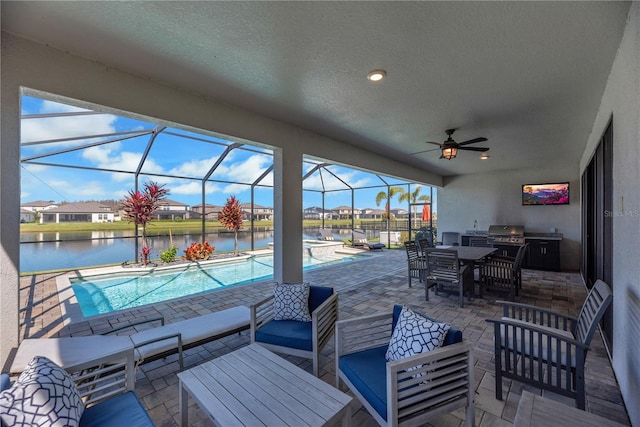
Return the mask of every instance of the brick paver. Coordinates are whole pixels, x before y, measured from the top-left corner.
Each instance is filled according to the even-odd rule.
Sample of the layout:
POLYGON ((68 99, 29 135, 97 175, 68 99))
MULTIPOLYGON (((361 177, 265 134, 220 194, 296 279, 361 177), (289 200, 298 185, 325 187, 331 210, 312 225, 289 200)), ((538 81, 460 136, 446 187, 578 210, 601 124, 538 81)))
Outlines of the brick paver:
MULTIPOLYGON (((340 318, 345 318, 390 311, 394 304, 404 304, 440 320, 451 323, 463 331, 464 338, 475 343, 476 373, 476 426, 511 426, 522 390, 526 390, 562 401, 573 406, 573 401, 515 381, 504 380, 505 401, 495 400, 493 364, 493 331, 485 319, 501 316, 495 304, 500 295, 485 295, 484 299, 474 299, 463 308, 459 307, 455 296, 430 294, 430 302, 424 300, 424 287, 415 282, 412 288, 408 288, 406 256, 403 250, 386 250, 369 259, 305 271, 304 280, 313 284, 333 286, 339 294, 340 318)), ((56 273, 23 277, 21 281, 20 331, 22 337, 75 336, 103 332, 111 328, 137 319, 163 315, 168 323, 242 304, 247 306, 272 292, 270 281, 228 288, 143 307, 68 325, 63 324, 55 281, 56 273)), ((142 365, 137 374, 136 391, 157 426, 177 426, 178 416, 177 355, 142 365)), ((586 295, 586 290, 578 273, 559 273, 523 270, 523 287, 518 301, 565 312, 576 317, 586 295)), ((610 419, 629 425, 622 398, 600 335, 596 333, 588 356, 586 370, 587 410, 610 419)), ((187 368, 234 350, 249 343, 248 331, 188 350, 185 354, 185 364, 187 368)), ((329 344, 322 352, 320 376, 329 383, 334 384, 334 367, 333 344, 329 344)), ((434 426, 460 426, 465 412, 456 411, 433 421, 434 426)), ((376 425, 368 413, 356 402, 352 422, 354 426, 376 425)), ((208 426, 213 425, 192 402, 189 418, 194 426, 208 426)), ((309 360, 287 356, 289 360, 310 372, 312 368, 309 360)))

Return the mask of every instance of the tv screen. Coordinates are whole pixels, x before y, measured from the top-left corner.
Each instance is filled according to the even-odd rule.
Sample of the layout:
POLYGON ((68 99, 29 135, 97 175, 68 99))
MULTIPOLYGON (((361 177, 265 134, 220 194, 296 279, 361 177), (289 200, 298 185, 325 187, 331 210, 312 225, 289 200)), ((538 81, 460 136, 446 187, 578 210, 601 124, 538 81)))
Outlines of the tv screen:
POLYGON ((569 204, 569 182, 564 183, 534 184, 527 184, 522 186, 522 205, 562 205, 569 204))

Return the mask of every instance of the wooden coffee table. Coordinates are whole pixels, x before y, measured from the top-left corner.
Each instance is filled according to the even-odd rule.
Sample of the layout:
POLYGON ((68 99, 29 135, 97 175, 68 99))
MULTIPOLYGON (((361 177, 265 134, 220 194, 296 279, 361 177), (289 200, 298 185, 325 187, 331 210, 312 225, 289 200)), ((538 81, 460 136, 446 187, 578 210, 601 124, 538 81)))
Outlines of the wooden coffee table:
POLYGON ((257 344, 252 344, 178 374, 180 385, 179 400, 182 426, 188 426, 188 396, 192 397, 203 411, 219 426, 321 426, 335 424, 338 420, 342 420, 342 426, 350 425, 351 417, 351 397, 257 344))

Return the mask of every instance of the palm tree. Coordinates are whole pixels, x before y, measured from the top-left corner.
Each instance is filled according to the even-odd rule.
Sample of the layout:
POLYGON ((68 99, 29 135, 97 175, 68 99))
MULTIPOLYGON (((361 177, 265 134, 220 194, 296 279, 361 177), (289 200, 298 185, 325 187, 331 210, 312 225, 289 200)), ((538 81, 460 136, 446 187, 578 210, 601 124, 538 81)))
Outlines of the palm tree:
MULTIPOLYGON (((422 188, 421 186, 417 186, 413 192, 403 192, 399 197, 399 202, 408 201, 413 204, 417 203, 419 201, 423 201, 427 202, 430 201, 430 197, 426 195, 420 195, 422 188)), ((413 218, 415 219, 417 216, 417 206, 415 205, 413 206, 414 212, 413 218)))
POLYGON ((396 194, 403 194, 404 190, 399 187, 389 187, 388 192, 381 191, 377 194, 376 199, 376 205, 379 207, 382 200, 386 200, 385 210, 386 212, 387 220, 391 219, 390 218, 390 202, 396 194))

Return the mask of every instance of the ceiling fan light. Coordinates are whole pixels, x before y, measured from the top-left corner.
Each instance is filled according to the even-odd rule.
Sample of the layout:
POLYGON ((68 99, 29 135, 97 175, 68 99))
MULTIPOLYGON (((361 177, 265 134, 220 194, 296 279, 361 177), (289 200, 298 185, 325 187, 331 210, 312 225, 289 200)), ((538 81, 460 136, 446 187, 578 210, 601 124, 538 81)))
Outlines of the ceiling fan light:
POLYGON ((442 155, 445 159, 450 160, 456 157, 458 149, 455 147, 446 147, 442 148, 442 155))
POLYGON ((490 156, 485 152, 479 157, 483 160, 485 160, 489 159, 490 156))

